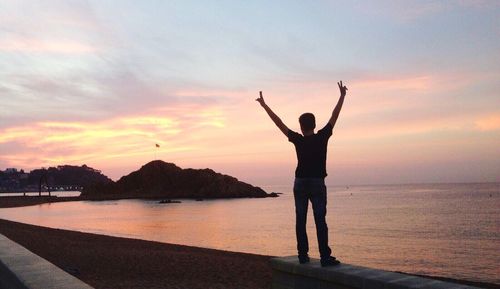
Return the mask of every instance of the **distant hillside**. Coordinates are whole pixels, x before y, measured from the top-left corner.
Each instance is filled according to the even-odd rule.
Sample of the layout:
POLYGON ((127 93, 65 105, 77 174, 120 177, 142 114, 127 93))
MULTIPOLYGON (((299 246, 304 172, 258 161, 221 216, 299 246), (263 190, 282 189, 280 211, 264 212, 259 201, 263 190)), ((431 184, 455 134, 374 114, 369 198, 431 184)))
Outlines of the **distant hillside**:
POLYGON ((124 176, 114 183, 100 184, 84 188, 81 196, 88 197, 113 197, 164 198, 229 198, 252 197, 264 197, 277 196, 274 194, 268 194, 262 189, 240 181, 233 177, 217 173, 210 169, 182 169, 172 163, 168 163, 158 160, 150 162, 143 166, 138 170, 124 176))
POLYGON ((22 170, 11 168, 4 171, 0 171, 0 191, 10 192, 15 191, 38 191, 39 182, 43 175, 44 179, 43 184, 51 186, 72 186, 85 187, 97 184, 103 184, 112 183, 111 179, 101 173, 101 171, 94 169, 85 165, 79 166, 64 165, 60 166, 31 170, 33 171, 26 173, 22 170))

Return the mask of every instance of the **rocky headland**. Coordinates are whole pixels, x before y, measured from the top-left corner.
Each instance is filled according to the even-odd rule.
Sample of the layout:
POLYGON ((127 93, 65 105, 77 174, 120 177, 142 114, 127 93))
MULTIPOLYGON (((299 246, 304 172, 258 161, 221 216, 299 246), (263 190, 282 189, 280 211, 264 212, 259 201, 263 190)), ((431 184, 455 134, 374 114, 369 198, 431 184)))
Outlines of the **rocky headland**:
POLYGON ((260 188, 241 181, 231 176, 218 173, 210 169, 183 169, 171 163, 158 160, 147 163, 138 170, 120 178, 117 182, 98 183, 85 187, 81 196, 84 198, 89 198, 93 199, 98 198, 108 199, 123 198, 193 198, 197 199, 204 198, 208 199, 215 198, 242 198, 247 197, 254 198, 275 197, 278 195, 273 193, 269 194, 260 188))

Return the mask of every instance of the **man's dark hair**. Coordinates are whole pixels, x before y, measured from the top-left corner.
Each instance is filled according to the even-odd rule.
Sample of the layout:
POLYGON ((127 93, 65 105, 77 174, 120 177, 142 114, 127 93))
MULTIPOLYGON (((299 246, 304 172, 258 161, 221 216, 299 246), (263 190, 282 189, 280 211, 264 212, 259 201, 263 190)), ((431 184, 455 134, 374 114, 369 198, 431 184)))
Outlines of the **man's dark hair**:
POLYGON ((314 130, 316 125, 315 124, 315 116, 311 113, 303 113, 299 118, 299 122, 302 130, 306 131, 310 130, 314 130))

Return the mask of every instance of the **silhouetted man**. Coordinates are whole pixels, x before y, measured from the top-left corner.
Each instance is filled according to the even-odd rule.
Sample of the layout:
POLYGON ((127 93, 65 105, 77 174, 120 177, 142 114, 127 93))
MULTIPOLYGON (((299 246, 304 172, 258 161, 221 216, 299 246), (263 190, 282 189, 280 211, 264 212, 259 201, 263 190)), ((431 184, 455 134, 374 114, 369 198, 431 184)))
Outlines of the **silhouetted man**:
POLYGON ((309 251, 308 239, 306 231, 306 224, 308 204, 311 200, 315 220, 318 242, 322 266, 332 266, 340 263, 335 257, 331 256, 331 250, 328 245, 328 229, 325 218, 326 216, 327 193, 324 180, 327 175, 326 170, 327 144, 342 107, 347 89, 340 80, 338 84, 340 92, 340 97, 328 123, 316 133, 314 133, 315 126, 315 116, 311 113, 304 113, 299 118, 302 135, 289 129, 282 121, 269 107, 265 102, 261 91, 260 97, 256 99, 265 110, 276 125, 288 138, 295 146, 298 163, 295 173, 294 191, 294 195, 296 214, 296 231, 298 258, 301 264, 309 262, 308 250, 309 251))

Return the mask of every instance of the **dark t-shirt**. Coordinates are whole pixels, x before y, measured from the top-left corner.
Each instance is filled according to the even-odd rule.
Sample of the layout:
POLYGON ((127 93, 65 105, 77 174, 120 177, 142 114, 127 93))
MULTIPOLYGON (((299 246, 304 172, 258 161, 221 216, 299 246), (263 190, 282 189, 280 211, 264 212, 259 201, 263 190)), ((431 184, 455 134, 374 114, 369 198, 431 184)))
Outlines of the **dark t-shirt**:
POLYGON ((298 163, 295 173, 295 177, 302 178, 323 178, 327 176, 326 169, 327 145, 333 129, 332 125, 329 123, 315 134, 308 136, 304 136, 291 130, 288 131, 288 140, 294 144, 296 151, 298 163))

